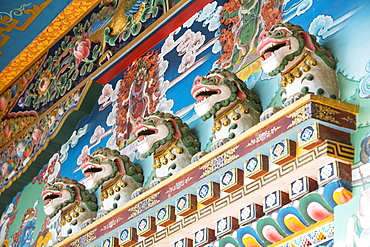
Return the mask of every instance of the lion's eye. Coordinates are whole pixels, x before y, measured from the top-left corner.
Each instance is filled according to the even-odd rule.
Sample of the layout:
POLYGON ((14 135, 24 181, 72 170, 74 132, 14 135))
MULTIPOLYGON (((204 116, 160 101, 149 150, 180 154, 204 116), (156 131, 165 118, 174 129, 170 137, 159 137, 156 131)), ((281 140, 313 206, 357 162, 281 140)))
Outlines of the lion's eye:
POLYGON ((94 159, 96 162, 100 162, 100 158, 96 158, 94 159))
POLYGON ((280 36, 284 35, 284 32, 281 30, 279 30, 274 33, 276 36, 280 36))
POLYGON ((60 189, 59 185, 55 184, 54 183, 53 188, 58 189, 60 189))
POLYGON ((212 83, 217 83, 218 82, 218 78, 214 77, 210 78, 209 77, 209 81, 212 83))
POLYGON ((153 118, 149 120, 149 123, 153 123, 152 124, 156 123, 156 119, 153 118))

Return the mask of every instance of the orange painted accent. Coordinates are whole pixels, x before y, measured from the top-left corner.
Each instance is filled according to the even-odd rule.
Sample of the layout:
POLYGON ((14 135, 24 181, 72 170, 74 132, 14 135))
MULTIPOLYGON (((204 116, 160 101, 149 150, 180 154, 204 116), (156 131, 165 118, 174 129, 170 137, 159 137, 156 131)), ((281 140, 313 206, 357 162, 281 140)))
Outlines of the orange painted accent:
POLYGON ((339 205, 344 204, 351 200, 352 198, 352 193, 344 188, 340 188, 339 192, 338 189, 334 192, 333 197, 334 201, 339 205))
POLYGON ((38 59, 51 47, 58 41, 89 13, 94 8, 100 3, 100 0, 74 0, 56 17, 50 25, 46 28, 11 62, 8 65, 0 74, 0 93, 1 93, 12 84, 38 59))
POLYGON ((291 242, 294 239, 309 233, 318 229, 323 226, 334 222, 334 215, 333 215, 329 217, 308 227, 307 226, 304 230, 289 236, 278 242, 271 245, 268 246, 270 247, 275 247, 282 246, 286 244, 291 242))
POLYGON ((292 215, 289 216, 289 218, 287 214, 287 216, 284 220, 284 224, 288 227, 288 229, 295 233, 301 231, 305 229, 306 227, 296 216, 292 215))
POLYGON ((262 245, 258 244, 258 243, 255 239, 255 238, 249 235, 249 236, 244 238, 243 236, 242 240, 243 244, 247 247, 259 247, 262 245))

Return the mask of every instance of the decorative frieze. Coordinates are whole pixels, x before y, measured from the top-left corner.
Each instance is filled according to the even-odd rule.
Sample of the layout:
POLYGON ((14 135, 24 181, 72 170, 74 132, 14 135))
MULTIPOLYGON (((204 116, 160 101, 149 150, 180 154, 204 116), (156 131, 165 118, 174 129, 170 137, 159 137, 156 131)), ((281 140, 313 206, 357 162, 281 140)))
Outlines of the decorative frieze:
POLYGON ((219 238, 232 232, 238 228, 239 227, 237 219, 231 216, 227 216, 227 217, 222 218, 216 222, 215 227, 215 236, 219 238))
POLYGON ((198 202, 204 205, 207 205, 211 203, 220 198, 220 184, 212 181, 208 181, 197 189, 197 198, 198 202))
POLYGON ((289 196, 287 193, 280 190, 276 190, 265 196, 263 202, 263 209, 264 213, 269 213, 279 208, 280 208, 289 202, 289 196))
POLYGON ((155 218, 151 216, 146 216, 137 222, 137 231, 138 235, 145 237, 147 237, 151 235, 156 232, 157 228, 156 229, 155 218))
POLYGON ((256 179, 267 173, 269 169, 269 161, 268 156, 260 154, 258 154, 244 162, 244 177, 252 179, 256 179))
POLYGON ((293 141, 288 139, 284 139, 271 146, 270 149, 270 158, 271 162, 280 165, 284 164, 292 160, 296 157, 296 143, 293 141))
POLYGON ((322 143, 328 139, 336 141, 343 143, 350 144, 350 133, 344 132, 324 125, 317 123, 313 123, 301 129, 298 133, 298 148, 311 149, 322 143))
POLYGON ((313 179, 307 176, 302 176, 304 177, 299 178, 291 183, 290 182, 289 191, 289 196, 290 200, 295 200, 307 194, 312 191, 316 190, 318 187, 318 186, 317 182, 313 179))
POLYGON ((204 228, 194 233, 194 247, 200 247, 210 243, 216 239, 214 230, 209 228, 204 228))
POLYGON ((175 242, 173 246, 174 247, 193 247, 193 240, 188 238, 185 238, 181 239, 175 242))
POLYGON ((127 227, 127 228, 119 232, 119 245, 124 246, 131 246, 138 242, 138 240, 137 229, 132 227, 127 227))
POLYGON ((243 186, 243 172, 241 169, 235 168, 233 168, 229 170, 222 174, 221 173, 220 179, 221 191, 223 191, 229 193, 230 193, 238 189, 243 186))
POLYGON ((197 210, 197 199, 195 195, 191 194, 185 194, 177 199, 175 203, 175 214, 181 216, 185 216, 190 214, 197 210))
POLYGON ((167 205, 156 211, 156 225, 163 226, 165 227, 171 224, 176 221, 175 207, 170 205, 167 205))
POLYGON ((111 237, 107 239, 102 242, 101 247, 120 247, 119 244, 119 242, 117 238, 115 237, 111 237))
POLYGON ((321 167, 318 171, 318 176, 317 174, 318 180, 318 184, 321 186, 331 181, 339 179, 344 179, 350 181, 352 180, 352 170, 350 165, 346 164, 336 161, 333 162, 325 165, 321 167))
POLYGON ((253 203, 244 207, 239 210, 239 224, 242 225, 249 223, 263 216, 263 206, 253 203))

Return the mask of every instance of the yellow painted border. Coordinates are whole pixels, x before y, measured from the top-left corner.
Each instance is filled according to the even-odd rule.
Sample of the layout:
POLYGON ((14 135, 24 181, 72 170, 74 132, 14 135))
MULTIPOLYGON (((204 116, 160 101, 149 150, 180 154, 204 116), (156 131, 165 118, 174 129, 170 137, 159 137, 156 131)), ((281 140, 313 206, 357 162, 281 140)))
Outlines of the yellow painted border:
POLYGON ((38 59, 57 42, 86 16, 94 8, 100 3, 100 0, 74 0, 53 20, 51 24, 40 33, 17 57, 13 59, 1 73, 0 71, 0 95, 11 85, 38 59))

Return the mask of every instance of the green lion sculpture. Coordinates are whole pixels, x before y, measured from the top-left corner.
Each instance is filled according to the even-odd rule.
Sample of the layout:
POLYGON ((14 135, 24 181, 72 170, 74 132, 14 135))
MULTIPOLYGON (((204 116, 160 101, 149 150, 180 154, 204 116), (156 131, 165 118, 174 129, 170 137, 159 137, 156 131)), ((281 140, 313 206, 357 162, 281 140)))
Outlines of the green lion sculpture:
POLYGON ((95 196, 86 190, 85 186, 73 179, 64 177, 60 177, 55 179, 52 183, 45 184, 41 196, 45 204, 44 207, 44 211, 47 216, 51 218, 60 216, 58 236, 57 240, 60 241, 67 237, 72 236, 83 228, 83 223, 96 217, 98 207, 97 204, 97 200, 95 196))
MULTIPOLYGON (((187 124, 183 122, 180 118, 169 113, 160 112, 156 112, 149 115, 143 119, 139 119, 136 124, 135 133, 137 140, 137 148, 142 157, 146 158, 152 155, 154 156, 153 168, 155 172, 153 175, 149 188, 153 187, 160 182, 179 171, 191 163, 191 159, 194 154, 198 152, 200 148, 200 144, 198 140, 191 132, 187 124)), ((142 188, 135 193, 134 197, 142 193, 146 189, 142 188)))
MULTIPOLYGON (((246 84, 233 73, 227 70, 221 69, 215 69, 210 71, 204 76, 197 76, 193 83, 191 91, 193 98, 197 101, 194 105, 195 112, 203 121, 213 117, 214 121, 213 130, 211 150, 218 148, 229 140, 247 130, 258 123, 261 110, 259 98, 255 95, 247 88, 246 84)), ((207 152, 199 152, 192 160, 197 160, 207 152)))
POLYGON ((262 113, 261 120, 265 120, 280 109, 289 105, 308 93, 339 99, 339 92, 337 79, 335 69, 335 60, 331 52, 327 50, 316 42, 315 36, 309 34, 303 30, 300 26, 289 23, 275 24, 269 31, 262 32, 259 37, 257 51, 262 60, 262 69, 271 76, 281 74, 280 84, 283 88, 282 98, 284 102, 281 106, 269 108, 262 113))
POLYGON ((137 188, 141 187, 144 179, 142 169, 137 165, 131 162, 126 155, 121 155, 119 151, 100 147, 94 151, 91 155, 87 155, 81 167, 82 172, 85 176, 83 183, 90 192, 96 192, 100 188, 101 188, 98 218, 102 217, 111 211, 127 202, 131 199, 131 195, 137 188))

